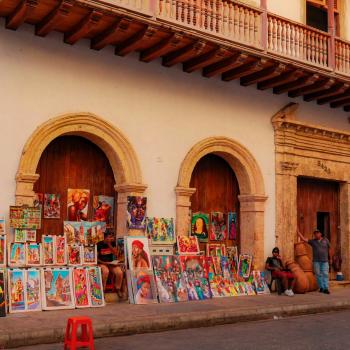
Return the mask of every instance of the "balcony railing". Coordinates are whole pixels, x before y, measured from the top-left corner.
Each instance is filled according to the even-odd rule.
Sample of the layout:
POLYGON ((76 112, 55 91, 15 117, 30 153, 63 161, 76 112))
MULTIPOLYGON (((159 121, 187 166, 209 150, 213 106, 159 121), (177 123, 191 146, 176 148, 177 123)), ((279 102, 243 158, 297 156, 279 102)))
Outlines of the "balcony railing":
POLYGON ((350 76, 350 42, 337 38, 335 40, 335 67, 336 71, 342 74, 350 76))

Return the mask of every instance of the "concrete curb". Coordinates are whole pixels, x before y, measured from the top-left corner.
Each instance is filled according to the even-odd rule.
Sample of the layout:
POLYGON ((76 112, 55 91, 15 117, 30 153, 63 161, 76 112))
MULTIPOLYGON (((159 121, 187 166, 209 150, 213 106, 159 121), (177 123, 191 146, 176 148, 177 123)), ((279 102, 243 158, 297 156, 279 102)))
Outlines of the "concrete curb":
MULTIPOLYGON (((216 310, 205 312, 180 313, 174 314, 168 314, 156 317, 142 317, 142 319, 124 322, 94 323, 94 337, 97 338, 121 336, 181 329, 205 327, 242 322, 257 321, 271 319, 275 317, 287 317, 329 312, 350 309, 350 301, 332 301, 334 302, 294 305, 290 305, 279 307, 252 307, 239 310, 233 308, 225 310, 216 310)), ((64 328, 60 327, 56 328, 36 330, 9 330, 7 334, 0 334, 0 348, 13 348, 21 346, 41 344, 44 343, 58 343, 63 341, 65 332, 64 328)))

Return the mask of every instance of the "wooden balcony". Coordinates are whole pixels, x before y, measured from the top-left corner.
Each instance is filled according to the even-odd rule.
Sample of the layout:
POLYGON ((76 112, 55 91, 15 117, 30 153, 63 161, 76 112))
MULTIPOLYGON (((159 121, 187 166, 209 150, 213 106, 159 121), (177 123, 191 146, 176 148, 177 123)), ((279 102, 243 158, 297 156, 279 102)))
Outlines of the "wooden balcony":
POLYGON ((169 67, 181 63, 186 73, 202 70, 202 75, 207 78, 220 75, 224 81, 239 79, 242 86, 255 85, 261 90, 272 89, 275 94, 287 93, 291 97, 303 96, 305 101, 316 100, 318 104, 328 104, 333 108, 343 107, 345 111, 350 111, 350 43, 315 29, 233 0, 32 0, 1 0, 0 5, 0 16, 6 17, 6 28, 16 30, 24 23, 35 25, 35 34, 44 37, 52 31, 63 32, 64 43, 72 45, 83 38, 91 41, 91 49, 100 50, 109 45, 115 46, 115 55, 124 56, 135 51, 140 53, 140 61, 149 62, 161 57, 163 66, 169 67))

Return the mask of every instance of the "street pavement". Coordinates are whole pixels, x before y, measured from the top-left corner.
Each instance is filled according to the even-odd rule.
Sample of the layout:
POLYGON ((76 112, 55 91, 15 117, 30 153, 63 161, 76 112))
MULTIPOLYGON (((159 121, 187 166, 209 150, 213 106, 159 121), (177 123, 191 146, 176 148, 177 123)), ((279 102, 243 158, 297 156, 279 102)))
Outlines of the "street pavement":
MULTIPOLYGON (((285 318, 280 318, 264 321, 250 322, 204 328, 198 328, 157 333, 97 339, 95 341, 95 350, 142 350, 148 348, 163 350, 195 349, 206 350, 218 349, 223 350, 313 350, 340 350, 348 349, 350 345, 350 310, 322 314, 285 318)), ((57 350, 63 348, 63 344, 52 344, 17 348, 21 350, 57 350)))

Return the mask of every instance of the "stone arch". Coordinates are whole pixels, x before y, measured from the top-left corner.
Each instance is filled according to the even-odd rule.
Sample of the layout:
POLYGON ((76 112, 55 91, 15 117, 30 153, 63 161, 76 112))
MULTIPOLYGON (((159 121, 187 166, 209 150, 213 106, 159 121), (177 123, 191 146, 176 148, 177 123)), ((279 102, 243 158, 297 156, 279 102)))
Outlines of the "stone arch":
POLYGON ((262 267, 264 255, 264 216, 266 196, 263 177, 259 167, 255 159, 252 155, 243 145, 232 139, 225 137, 209 137, 195 144, 187 154, 182 163, 180 168, 177 186, 175 190, 176 194, 176 209, 177 213, 176 224, 178 234, 187 234, 189 225, 189 211, 191 204, 191 196, 195 192, 196 188, 190 188, 190 184, 192 173, 196 165, 201 158, 208 154, 215 154, 226 160, 236 175, 240 189, 240 213, 241 221, 240 225, 241 235, 241 251, 245 253, 250 253, 254 255, 257 267, 262 267))
MULTIPOLYGON (((73 114, 67 114, 50 119, 41 125, 35 130, 26 143, 23 149, 16 177, 16 205, 32 205, 34 194, 33 187, 40 175, 35 172, 42 153, 52 140, 60 136, 67 135, 72 135, 81 136, 91 141, 104 151, 111 165, 116 183, 115 188, 118 193, 118 215, 121 215, 119 222, 126 221, 122 219, 125 215, 122 209, 126 202, 126 198, 128 194, 142 194, 145 190, 148 187, 142 183, 142 177, 141 168, 136 153, 131 144, 121 131, 115 127, 110 123, 95 115, 90 113, 77 113, 73 114)), ((121 227, 117 227, 117 232, 123 230, 125 225, 121 227)))

